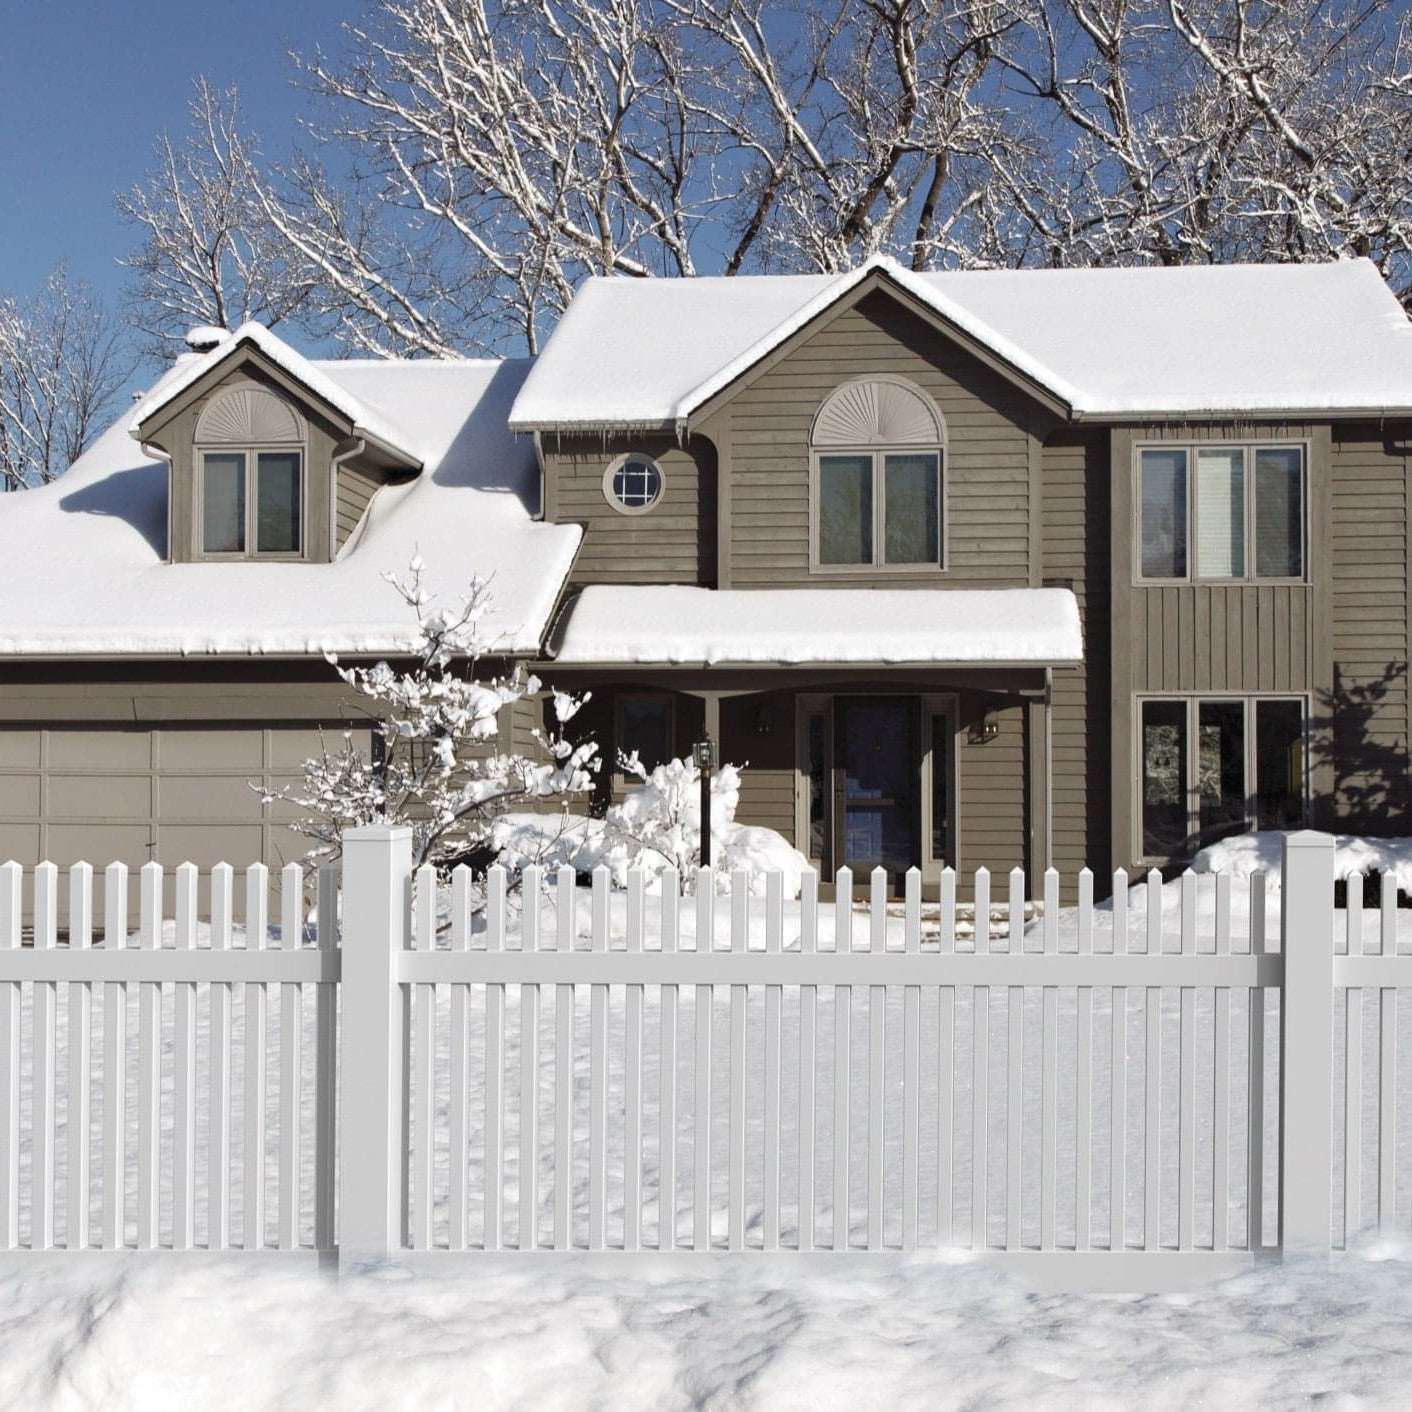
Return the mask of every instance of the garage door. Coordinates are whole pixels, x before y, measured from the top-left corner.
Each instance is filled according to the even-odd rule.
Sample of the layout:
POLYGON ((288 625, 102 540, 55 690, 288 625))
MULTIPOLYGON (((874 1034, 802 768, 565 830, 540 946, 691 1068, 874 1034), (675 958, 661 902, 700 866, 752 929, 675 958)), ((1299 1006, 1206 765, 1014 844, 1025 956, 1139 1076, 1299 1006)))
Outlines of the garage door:
MULTIPOLYGON (((283 804, 265 805, 256 787, 278 788, 298 779, 303 761, 321 748, 317 726, 274 724, 230 726, 148 726, 126 725, 47 728, 0 727, 0 859, 15 859, 28 868, 47 858, 63 867, 83 859, 98 869, 118 860, 135 869, 152 859, 170 868, 189 860, 201 868, 204 907, 210 867, 224 860, 239 869, 256 860, 275 868, 303 857, 309 842, 287 826, 292 810, 283 804)), ((329 749, 338 748, 340 727, 328 727, 329 749)), ((367 750, 370 732, 362 730, 359 745, 367 750)))

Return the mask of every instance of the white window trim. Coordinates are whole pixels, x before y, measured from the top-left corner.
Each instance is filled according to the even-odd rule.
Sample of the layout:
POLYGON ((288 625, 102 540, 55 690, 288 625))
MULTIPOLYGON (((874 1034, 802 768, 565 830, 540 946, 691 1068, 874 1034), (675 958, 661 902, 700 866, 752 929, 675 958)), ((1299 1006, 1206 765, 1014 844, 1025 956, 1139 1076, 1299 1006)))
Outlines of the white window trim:
POLYGON ((1133 444, 1131 473, 1133 494, 1133 585, 1140 587, 1167 587, 1178 585, 1267 586, 1305 585, 1309 584, 1311 442, 1305 438, 1262 438, 1225 440, 1137 441, 1133 444), (1240 451, 1244 452, 1245 530, 1245 574, 1240 577, 1203 577, 1196 574, 1196 456, 1202 450, 1240 451), (1256 576, 1255 463, 1255 452, 1296 448, 1301 454, 1301 560, 1303 574, 1293 577, 1256 576), (1183 451, 1187 458, 1186 485, 1187 573, 1180 577, 1144 576, 1142 569, 1142 452, 1150 450, 1183 451))
MULTIPOLYGON (((1243 693, 1200 691, 1196 692, 1159 691, 1135 692, 1132 699, 1133 743, 1132 757, 1133 807, 1131 855, 1135 862, 1156 865, 1170 861, 1166 855, 1153 855, 1144 851, 1143 800, 1144 773, 1143 706, 1148 701, 1184 702, 1186 710, 1186 757, 1184 764, 1188 781, 1199 777, 1199 703, 1236 702, 1243 704, 1244 758, 1247 803, 1252 796, 1256 761, 1255 714, 1257 703, 1291 701, 1299 703, 1302 712, 1303 782, 1302 814, 1307 822, 1311 801, 1311 694, 1307 692, 1267 692, 1243 693)), ((1191 786, 1188 782, 1187 820, 1191 838, 1193 821, 1199 824, 1199 808, 1193 802, 1191 786)), ((1247 809, 1246 832, 1254 830, 1257 821, 1247 809)))
POLYGON ((195 480, 193 541, 197 560, 217 562, 302 562, 307 558, 308 536, 308 456, 306 443, 262 444, 196 443, 194 447, 195 480), (258 507, 257 467, 259 454, 298 454, 300 466, 299 485, 300 506, 299 529, 300 548, 295 552, 261 552, 257 551, 256 530, 258 507), (204 542, 205 459, 207 455, 241 455, 244 459, 245 491, 245 550, 236 552, 206 551, 204 542))
POLYGON ((629 451, 615 458, 604 471, 602 481, 602 491, 605 499, 612 510, 624 516, 638 516, 650 513, 664 501, 667 490, 667 477, 660 463, 656 458, 645 453, 629 451), (614 492, 614 480, 619 469, 632 460, 646 462, 655 469, 659 478, 659 491, 656 497, 645 506, 629 506, 620 501, 614 492))

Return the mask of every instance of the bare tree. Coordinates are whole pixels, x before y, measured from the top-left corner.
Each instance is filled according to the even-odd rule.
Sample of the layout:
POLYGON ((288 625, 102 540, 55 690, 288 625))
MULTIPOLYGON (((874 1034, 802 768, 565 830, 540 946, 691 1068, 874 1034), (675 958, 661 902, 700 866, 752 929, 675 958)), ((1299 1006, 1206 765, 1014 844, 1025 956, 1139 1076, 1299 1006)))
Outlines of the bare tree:
POLYGON ((283 168, 264 167, 232 122, 198 121, 200 160, 159 149, 163 171, 150 204, 144 308, 175 307, 164 337, 198 317, 228 323, 213 300, 181 302, 209 261, 202 191, 239 191, 228 225, 264 242, 235 284, 275 290, 267 319, 294 316, 363 353, 444 355, 471 350, 537 349, 583 277, 842 269, 883 250, 916 268, 1318 259, 1367 253, 1407 300, 1412 294, 1412 42, 1387 0, 766 0, 381 0, 369 22, 345 31, 345 48, 302 65, 323 113, 317 138, 283 168))
POLYGON ((271 327, 301 313, 309 286, 290 247, 266 221, 258 193, 261 155, 258 136, 244 128, 237 89, 218 90, 198 78, 187 133, 179 141, 164 132, 156 143, 152 168, 144 181, 116 199, 120 214, 142 232, 142 244, 121 262, 136 274, 125 303, 129 320, 146 337, 147 351, 166 358, 181 350, 183 337, 194 325, 233 328, 252 317, 271 327))
POLYGON ((63 265, 56 267, 38 293, 26 303, 0 297, 0 490, 15 490, 56 479, 78 457, 109 418, 130 367, 118 324, 84 284, 71 282, 63 265))

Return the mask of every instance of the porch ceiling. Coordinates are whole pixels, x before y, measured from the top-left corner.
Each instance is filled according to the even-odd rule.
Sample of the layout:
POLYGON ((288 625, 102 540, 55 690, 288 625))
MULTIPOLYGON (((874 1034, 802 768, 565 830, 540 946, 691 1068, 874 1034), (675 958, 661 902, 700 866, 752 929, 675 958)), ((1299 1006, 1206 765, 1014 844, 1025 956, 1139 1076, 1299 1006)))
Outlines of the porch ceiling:
POLYGON ((1076 665, 1084 656, 1077 599, 1068 589, 940 590, 840 589, 760 590, 715 590, 683 586, 593 586, 568 605, 555 630, 549 654, 558 664, 580 666, 976 666, 1019 667, 1076 665))

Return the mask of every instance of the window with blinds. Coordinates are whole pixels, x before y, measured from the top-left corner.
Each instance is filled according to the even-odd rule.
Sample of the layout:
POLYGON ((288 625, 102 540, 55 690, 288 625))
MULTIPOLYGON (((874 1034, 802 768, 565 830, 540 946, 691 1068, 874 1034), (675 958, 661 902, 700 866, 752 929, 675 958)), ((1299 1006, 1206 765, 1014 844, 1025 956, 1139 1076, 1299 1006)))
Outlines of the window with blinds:
POLYGON ((1304 572, 1305 498, 1305 457, 1301 447, 1225 444, 1209 446, 1164 446, 1139 449, 1138 560, 1141 578, 1153 580, 1241 581, 1302 579, 1304 572))

